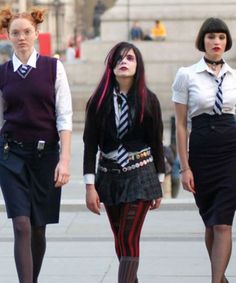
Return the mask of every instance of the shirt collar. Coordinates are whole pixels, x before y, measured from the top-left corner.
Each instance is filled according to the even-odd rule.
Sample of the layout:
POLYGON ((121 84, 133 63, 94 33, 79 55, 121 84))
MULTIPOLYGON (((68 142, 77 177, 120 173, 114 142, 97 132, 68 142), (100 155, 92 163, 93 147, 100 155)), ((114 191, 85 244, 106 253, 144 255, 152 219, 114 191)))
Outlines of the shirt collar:
MULTIPOLYGON (((115 97, 120 93, 118 89, 116 88, 113 89, 113 94, 115 97)), ((123 92, 122 92, 126 97, 127 95, 127 93, 123 92)))
MULTIPOLYGON (((205 61, 203 57, 202 57, 200 61, 196 64, 196 73, 200 73, 206 71, 212 73, 212 71, 208 66, 205 61)), ((234 74, 234 70, 225 62, 225 60, 223 61, 226 63, 224 63, 220 72, 220 74, 223 74, 229 72, 233 74, 234 74)))
MULTIPOLYGON (((27 63, 27 65, 32 66, 30 67, 36 68, 36 63, 38 55, 37 51, 34 49, 27 63)), ((23 64, 16 55, 14 52, 12 59, 13 64, 14 72, 18 70, 19 67, 23 64)))

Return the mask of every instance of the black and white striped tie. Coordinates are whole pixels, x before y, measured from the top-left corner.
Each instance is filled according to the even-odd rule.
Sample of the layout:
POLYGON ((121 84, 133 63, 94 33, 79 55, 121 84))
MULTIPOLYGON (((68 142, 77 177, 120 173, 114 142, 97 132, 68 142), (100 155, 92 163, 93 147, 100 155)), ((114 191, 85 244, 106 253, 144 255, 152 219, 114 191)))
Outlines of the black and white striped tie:
MULTIPOLYGON (((127 99, 125 95, 121 93, 119 94, 118 95, 118 105, 120 105, 120 111, 119 124, 117 129, 118 133, 118 138, 121 140, 128 130, 128 108, 127 99), (119 102, 120 99, 120 104, 119 102)), ((122 143, 121 143, 118 148, 118 150, 117 163, 120 164, 121 167, 123 167, 127 164, 129 160, 129 156, 127 151, 123 145, 122 143)))
POLYGON ((31 69, 32 68, 28 65, 23 65, 23 64, 18 68, 17 72, 18 70, 19 75, 23 78, 25 78, 31 69))
POLYGON ((215 76, 213 74, 209 73, 210 75, 214 77, 214 79, 218 86, 217 85, 217 90, 215 99, 215 103, 213 107, 213 110, 214 114, 219 115, 223 114, 222 113, 223 103, 223 99, 222 84, 226 74, 225 72, 219 79, 215 78, 215 76))

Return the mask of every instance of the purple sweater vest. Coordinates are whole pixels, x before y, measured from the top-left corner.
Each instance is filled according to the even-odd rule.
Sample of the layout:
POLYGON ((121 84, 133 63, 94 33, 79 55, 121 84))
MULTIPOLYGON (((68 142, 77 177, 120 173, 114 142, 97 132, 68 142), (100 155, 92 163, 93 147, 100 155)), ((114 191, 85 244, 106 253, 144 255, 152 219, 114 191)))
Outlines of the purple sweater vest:
POLYGON ((37 67, 32 69, 24 80, 17 72, 13 72, 13 67, 12 60, 0 66, 0 89, 1 89, 4 102, 4 110, 3 117, 5 122, 1 130, 1 135, 8 133, 13 138, 18 141, 29 142, 35 142, 40 139, 50 142, 58 141, 58 133, 56 127, 55 98, 55 86, 56 74, 57 60, 54 58, 39 56, 36 66, 37 67))

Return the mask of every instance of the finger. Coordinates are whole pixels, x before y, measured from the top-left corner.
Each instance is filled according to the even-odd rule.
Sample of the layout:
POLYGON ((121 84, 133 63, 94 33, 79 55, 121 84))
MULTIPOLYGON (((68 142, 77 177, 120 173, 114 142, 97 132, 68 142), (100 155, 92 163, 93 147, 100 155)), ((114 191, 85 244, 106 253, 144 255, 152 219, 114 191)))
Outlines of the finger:
POLYGON ((59 172, 58 168, 56 167, 55 171, 54 172, 54 181, 56 182, 58 178, 59 172))

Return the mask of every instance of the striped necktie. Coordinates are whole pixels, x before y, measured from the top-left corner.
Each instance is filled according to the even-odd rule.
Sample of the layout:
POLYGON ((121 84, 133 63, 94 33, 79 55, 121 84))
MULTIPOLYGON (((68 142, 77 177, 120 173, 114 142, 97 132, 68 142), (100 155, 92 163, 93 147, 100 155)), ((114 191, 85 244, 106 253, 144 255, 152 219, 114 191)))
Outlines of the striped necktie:
POLYGON ((32 68, 32 67, 28 65, 24 65, 22 64, 18 69, 17 71, 19 75, 23 78, 25 78, 28 74, 32 68))
MULTIPOLYGON (((117 130, 118 134, 118 138, 121 140, 128 130, 128 108, 127 99, 125 95, 121 93, 119 93, 117 98, 119 107, 120 107, 120 111, 119 124, 117 130)), ((129 156, 127 151, 124 147, 122 143, 121 143, 118 148, 118 150, 117 163, 120 164, 121 167, 123 167, 127 164, 129 160, 129 156)))
POLYGON ((223 99, 222 84, 226 74, 225 72, 219 79, 215 78, 215 76, 213 74, 209 73, 214 79, 217 84, 217 90, 216 94, 215 101, 213 108, 213 110, 214 114, 219 115, 223 114, 222 113, 223 103, 223 99))

